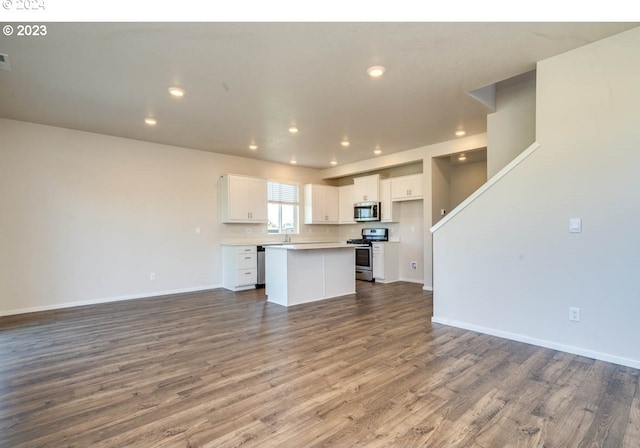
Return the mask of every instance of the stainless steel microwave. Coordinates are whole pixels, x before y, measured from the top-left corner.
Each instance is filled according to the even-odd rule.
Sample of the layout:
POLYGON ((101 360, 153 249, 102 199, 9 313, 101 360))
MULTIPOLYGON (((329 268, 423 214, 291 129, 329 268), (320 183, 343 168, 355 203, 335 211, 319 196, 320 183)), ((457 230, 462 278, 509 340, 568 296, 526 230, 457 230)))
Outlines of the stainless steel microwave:
POLYGON ((371 201, 367 202, 359 202, 354 204, 354 220, 357 222, 380 221, 381 217, 381 206, 380 202, 374 202, 371 201))

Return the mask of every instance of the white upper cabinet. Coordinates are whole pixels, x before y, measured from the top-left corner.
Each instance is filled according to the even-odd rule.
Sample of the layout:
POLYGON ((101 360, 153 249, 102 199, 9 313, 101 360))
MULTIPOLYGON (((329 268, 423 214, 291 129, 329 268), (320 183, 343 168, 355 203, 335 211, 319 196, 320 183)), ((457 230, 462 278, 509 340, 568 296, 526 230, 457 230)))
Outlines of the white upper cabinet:
POLYGON ((423 188, 422 184, 423 174, 416 174, 412 175, 391 178, 391 193, 392 201, 418 200, 423 198, 423 188))
POLYGON ((314 184, 306 184, 304 187, 304 224, 337 224, 339 220, 339 208, 338 204, 339 196, 338 188, 333 186, 314 184))
POLYGON ((220 193, 221 215, 223 223, 267 223, 267 179, 227 174, 221 177, 220 186, 220 193))
POLYGON ((339 224, 355 224, 354 217, 354 184, 347 185, 338 187, 339 199, 338 197, 339 209, 339 224))
POLYGON ((354 202, 366 202, 370 201, 379 202, 379 173, 374 175, 365 176, 354 178, 354 202))
POLYGON ((399 222, 399 204, 392 202, 391 193, 391 179, 380 179, 380 192, 381 214, 381 222, 399 222))

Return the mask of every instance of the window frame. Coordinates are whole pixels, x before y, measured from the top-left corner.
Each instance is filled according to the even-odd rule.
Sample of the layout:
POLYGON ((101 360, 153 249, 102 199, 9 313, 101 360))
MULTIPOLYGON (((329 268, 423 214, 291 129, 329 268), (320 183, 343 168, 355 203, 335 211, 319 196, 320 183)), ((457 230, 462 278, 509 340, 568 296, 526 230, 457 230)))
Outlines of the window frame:
POLYGON ((294 182, 274 180, 268 179, 267 212, 267 233, 271 235, 288 234, 300 234, 300 184, 294 182), (283 228, 283 206, 294 205, 293 230, 290 231, 283 228), (272 213, 270 213, 272 205, 278 205, 278 227, 277 231, 272 231, 270 225, 272 213), (295 194, 291 194, 284 189, 295 187, 295 194), (275 189, 271 185, 285 186, 285 188, 279 187, 275 189), (275 199, 272 194, 279 196, 275 199))

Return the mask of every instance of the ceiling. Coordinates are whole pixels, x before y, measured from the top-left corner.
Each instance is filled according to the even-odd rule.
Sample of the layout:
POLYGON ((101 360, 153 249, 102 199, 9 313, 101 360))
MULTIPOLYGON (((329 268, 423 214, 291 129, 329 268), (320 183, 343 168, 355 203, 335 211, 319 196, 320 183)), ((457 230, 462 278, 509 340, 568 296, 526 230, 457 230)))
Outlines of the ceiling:
POLYGON ((374 157, 375 147, 387 154, 458 138, 453 132, 464 128, 467 136, 485 132, 488 109, 467 93, 534 69, 536 62, 637 26, 631 23, 364 23, 48 23, 46 37, 1 37, 0 53, 8 55, 11 71, 0 71, 0 117, 283 163, 295 159, 299 166, 329 168, 331 159, 340 165, 374 157), (387 67, 383 77, 371 80, 365 71, 374 64, 387 67), (187 92, 181 100, 170 97, 168 87, 179 86, 187 92), (155 117, 157 126, 145 126, 144 118, 155 117), (287 129, 293 124, 300 129, 294 136, 287 129), (340 142, 346 138, 350 144, 345 149, 340 142), (248 149, 253 142, 259 149, 248 149))

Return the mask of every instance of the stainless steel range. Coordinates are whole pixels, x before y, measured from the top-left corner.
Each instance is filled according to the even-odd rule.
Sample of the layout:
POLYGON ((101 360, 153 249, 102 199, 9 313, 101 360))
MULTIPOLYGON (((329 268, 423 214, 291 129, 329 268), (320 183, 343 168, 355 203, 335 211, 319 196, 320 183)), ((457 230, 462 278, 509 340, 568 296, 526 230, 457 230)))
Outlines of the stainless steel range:
POLYGON ((353 239, 347 240, 347 243, 357 245, 355 252, 356 265, 355 267, 356 279, 368 281, 374 281, 373 270, 372 242, 388 241, 388 228, 364 228, 362 231, 362 238, 358 239, 353 239))

